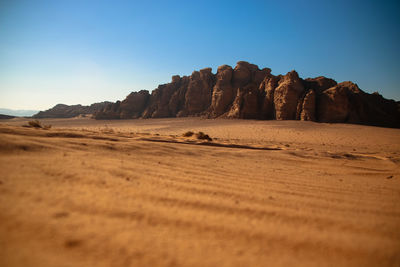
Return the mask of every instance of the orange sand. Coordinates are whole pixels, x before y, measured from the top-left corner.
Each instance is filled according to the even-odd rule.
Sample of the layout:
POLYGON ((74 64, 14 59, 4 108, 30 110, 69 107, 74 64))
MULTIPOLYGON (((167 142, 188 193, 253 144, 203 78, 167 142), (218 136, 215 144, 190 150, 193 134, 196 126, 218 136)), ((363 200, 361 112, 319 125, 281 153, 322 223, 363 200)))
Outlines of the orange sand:
POLYGON ((400 266, 400 130, 365 126, 337 124, 322 124, 294 121, 203 120, 198 118, 113 121, 96 121, 87 118, 71 119, 48 119, 41 122, 54 125, 49 131, 21 127, 26 121, 19 119, 0 122, 0 266, 268 266, 400 266), (188 130, 205 132, 214 138, 211 144, 181 135, 188 130))

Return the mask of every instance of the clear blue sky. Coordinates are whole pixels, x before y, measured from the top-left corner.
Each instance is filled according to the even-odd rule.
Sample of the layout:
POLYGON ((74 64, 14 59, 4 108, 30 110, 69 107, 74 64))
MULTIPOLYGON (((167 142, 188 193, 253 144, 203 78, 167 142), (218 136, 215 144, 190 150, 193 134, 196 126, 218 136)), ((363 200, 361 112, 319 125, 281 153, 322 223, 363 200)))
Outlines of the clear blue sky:
POLYGON ((228 64, 234 66, 240 59, 271 69, 273 74, 283 74, 295 68, 303 78, 322 75, 333 78, 339 82, 349 80, 356 82, 363 90, 369 92, 378 91, 386 97, 400 100, 400 4, 396 1, 222 1, 83 1, 0 0, 0 107, 19 109, 47 109, 58 103, 75 104, 86 104, 107 100, 115 101, 123 98, 132 91, 143 89, 152 91, 159 84, 169 82, 172 74, 187 75, 197 68, 212 67, 214 73, 219 65, 228 64))

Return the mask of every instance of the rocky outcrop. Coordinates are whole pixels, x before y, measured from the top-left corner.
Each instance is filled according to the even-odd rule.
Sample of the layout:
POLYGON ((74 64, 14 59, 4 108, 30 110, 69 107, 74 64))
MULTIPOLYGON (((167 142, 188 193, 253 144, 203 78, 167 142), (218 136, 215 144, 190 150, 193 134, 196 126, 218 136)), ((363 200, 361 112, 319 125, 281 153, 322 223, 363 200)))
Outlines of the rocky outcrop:
MULTIPOLYGON (((81 115, 89 115, 97 113, 105 109, 109 105, 113 102, 101 102, 99 103, 95 103, 89 106, 76 105, 72 105, 58 104, 52 108, 45 111, 41 111, 31 117, 35 118, 68 118, 75 117, 81 115)), ((116 118, 114 115, 112 118, 116 118)))
POLYGON ((142 90, 138 92, 133 92, 126 97, 126 99, 121 102, 120 107, 121 112, 120 113, 120 118, 122 119, 139 118, 142 114, 147 105, 150 96, 149 92, 145 90, 142 90))
POLYGON ((143 118, 156 118, 171 117, 175 117, 184 105, 184 100, 186 92, 189 82, 189 77, 185 76, 181 78, 181 77, 177 75, 172 77, 171 83, 161 85, 151 93, 149 104, 145 110, 143 114, 143 118))
POLYGON ((300 98, 304 91, 304 87, 296 71, 291 71, 280 79, 278 86, 275 90, 274 95, 275 119, 280 120, 295 120, 296 118, 298 102, 300 98))
POLYGON ((185 96, 185 100, 184 111, 180 112, 180 116, 189 115, 196 115, 200 114, 209 108, 211 103, 212 95, 212 90, 215 78, 211 71, 211 68, 206 68, 199 71, 200 72, 196 71, 192 73, 185 96))
POLYGON ((316 116, 315 112, 316 104, 316 95, 315 91, 311 89, 311 90, 308 91, 304 98, 302 102, 300 102, 301 104, 300 119, 300 120, 307 121, 316 121, 316 116))
POLYGON ((323 122, 334 122, 364 124, 378 126, 395 127, 400 129, 400 103, 392 100, 385 99, 377 93, 372 94, 368 94, 364 92, 354 83, 346 81, 324 91, 318 96, 317 103, 317 111, 318 121, 323 122))
POLYGON ((275 113, 274 98, 275 90, 278 86, 278 84, 282 76, 277 76, 269 75, 264 78, 264 79, 259 88, 260 91, 263 96, 262 101, 261 114, 261 119, 275 119, 275 113))
POLYGON ((349 82, 338 83, 331 79, 322 76, 314 78, 301 79, 296 71, 292 71, 284 75, 273 76, 269 68, 259 69, 256 65, 241 61, 233 68, 227 65, 220 66, 214 75, 209 67, 193 73, 189 76, 173 76, 171 82, 160 86, 151 92, 143 91, 131 93, 126 99, 106 106, 95 114, 96 119, 154 118, 170 117, 201 116, 212 118, 222 117, 227 118, 294 120, 301 120, 323 122, 357 123, 371 125, 395 127, 400 127, 400 107, 399 102, 385 99, 379 94, 369 94, 362 91, 356 84, 349 82))
POLYGON ((144 110, 147 106, 148 101, 150 96, 148 91, 142 90, 138 92, 133 92, 126 97, 123 101, 118 101, 115 103, 110 103, 105 107, 101 110, 97 111, 95 115, 96 119, 132 119, 141 117, 144 110))
POLYGON ((318 116, 318 120, 321 122, 345 122, 349 119, 350 111, 350 101, 349 96, 353 89, 359 90, 355 86, 345 83, 339 84, 322 92, 318 97, 318 108, 317 112, 318 116))
POLYGON ((232 83, 233 70, 229 65, 223 65, 218 68, 216 76, 216 83, 214 87, 213 86, 212 101, 211 106, 209 112, 209 117, 217 117, 223 115, 231 105, 233 101, 235 96, 234 89, 232 83))
POLYGON ((231 83, 230 88, 233 88, 233 92, 235 97, 230 108, 224 116, 230 118, 255 119, 259 119, 260 115, 261 101, 260 103, 261 94, 259 90, 260 83, 262 82, 265 76, 270 74, 270 69, 264 69, 260 70, 256 65, 252 64, 243 61, 239 61, 234 69, 231 83))
POLYGON ((337 83, 335 80, 321 76, 314 78, 308 78, 303 81, 303 84, 305 88, 314 90, 315 92, 319 94, 325 90, 333 87, 337 85, 337 83))

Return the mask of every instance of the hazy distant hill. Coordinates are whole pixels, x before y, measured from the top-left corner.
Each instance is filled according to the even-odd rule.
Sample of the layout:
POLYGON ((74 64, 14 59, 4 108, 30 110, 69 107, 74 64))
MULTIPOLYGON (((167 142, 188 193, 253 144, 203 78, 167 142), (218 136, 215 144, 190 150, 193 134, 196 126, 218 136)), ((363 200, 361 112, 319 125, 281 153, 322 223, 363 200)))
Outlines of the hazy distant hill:
POLYGON ((47 110, 39 112, 32 117, 36 118, 68 118, 75 117, 81 115, 93 114, 102 110, 108 105, 112 103, 113 102, 109 102, 105 101, 106 102, 95 103, 89 106, 84 106, 79 104, 77 105, 72 105, 58 104, 52 108, 47 110))
POLYGON ((6 115, 2 114, 0 114, 0 119, 11 119, 16 117, 14 116, 6 115))
POLYGON ((14 116, 18 116, 23 117, 25 116, 30 117, 40 111, 36 110, 18 110, 8 109, 0 108, 0 114, 14 116))

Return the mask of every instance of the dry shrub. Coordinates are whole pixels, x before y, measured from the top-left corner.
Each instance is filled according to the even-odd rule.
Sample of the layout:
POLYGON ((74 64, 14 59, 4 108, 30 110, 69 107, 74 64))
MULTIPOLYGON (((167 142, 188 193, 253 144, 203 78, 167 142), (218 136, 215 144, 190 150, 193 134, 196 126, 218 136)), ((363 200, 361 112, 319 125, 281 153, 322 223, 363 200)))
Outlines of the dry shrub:
POLYGON ((188 131, 184 133, 183 136, 186 137, 190 137, 194 135, 194 132, 190 131, 188 131))
POLYGON ((200 140, 203 140, 212 141, 212 138, 208 135, 202 132, 198 132, 196 135, 196 138, 200 140))
POLYGON ((208 135, 203 132, 194 133, 193 131, 188 131, 183 134, 184 137, 190 137, 195 136, 197 139, 202 140, 212 141, 212 138, 208 135))
POLYGON ((29 127, 40 128, 42 128, 41 122, 37 120, 33 120, 35 121, 29 121, 28 123, 29 127))
POLYGON ((27 125, 22 125, 25 127, 29 127, 39 129, 43 129, 47 130, 51 128, 53 126, 49 125, 42 125, 42 123, 38 120, 32 120, 34 121, 29 121, 27 125))

